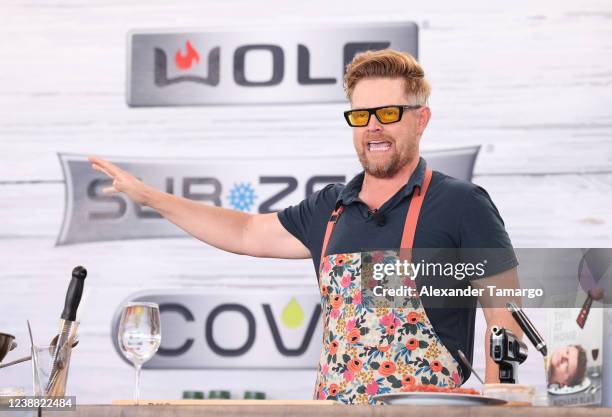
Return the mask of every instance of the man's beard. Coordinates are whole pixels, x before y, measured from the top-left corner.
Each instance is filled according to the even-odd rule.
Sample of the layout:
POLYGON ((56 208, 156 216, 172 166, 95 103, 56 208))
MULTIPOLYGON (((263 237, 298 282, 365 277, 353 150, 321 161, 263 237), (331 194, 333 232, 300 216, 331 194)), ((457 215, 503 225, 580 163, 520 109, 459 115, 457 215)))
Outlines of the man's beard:
MULTIPOLYGON (((379 163, 369 162, 367 158, 367 143, 361 152, 358 152, 358 158, 365 172, 376 178, 382 179, 387 178, 391 178, 413 159, 411 156, 415 150, 413 149, 407 149, 405 153, 401 154, 395 150, 389 159, 383 163, 379 163)), ((393 145, 395 148, 395 143, 393 145)))

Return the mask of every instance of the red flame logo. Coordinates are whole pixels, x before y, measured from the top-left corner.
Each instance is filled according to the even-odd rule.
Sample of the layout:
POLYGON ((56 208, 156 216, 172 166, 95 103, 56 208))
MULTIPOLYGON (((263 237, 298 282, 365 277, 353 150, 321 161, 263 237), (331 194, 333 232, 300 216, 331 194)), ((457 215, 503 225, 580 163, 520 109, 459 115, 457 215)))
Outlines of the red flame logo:
POLYGON ((196 49, 192 45, 189 40, 186 43, 186 54, 182 54, 180 50, 176 52, 175 57, 175 63, 177 67, 182 70, 187 70, 191 68, 194 60, 199 64, 200 57, 196 49))

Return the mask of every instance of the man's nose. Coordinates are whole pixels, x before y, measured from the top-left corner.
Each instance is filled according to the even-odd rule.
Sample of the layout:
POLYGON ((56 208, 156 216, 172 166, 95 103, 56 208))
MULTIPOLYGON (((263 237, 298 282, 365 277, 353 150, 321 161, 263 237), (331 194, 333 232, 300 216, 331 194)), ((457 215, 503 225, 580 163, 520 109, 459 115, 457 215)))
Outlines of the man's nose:
POLYGON ((369 122, 366 128, 368 132, 379 132, 383 130, 383 127, 374 114, 371 114, 369 122))

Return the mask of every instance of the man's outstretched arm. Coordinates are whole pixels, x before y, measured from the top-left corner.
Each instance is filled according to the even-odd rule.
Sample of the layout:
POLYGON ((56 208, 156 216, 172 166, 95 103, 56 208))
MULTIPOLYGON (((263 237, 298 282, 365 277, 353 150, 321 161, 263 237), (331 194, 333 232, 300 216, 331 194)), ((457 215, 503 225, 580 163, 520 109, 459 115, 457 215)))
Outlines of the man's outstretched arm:
POLYGON ((113 180, 113 185, 102 190, 108 194, 123 192, 135 203, 150 207, 168 220, 199 240, 223 250, 239 254, 261 257, 268 257, 301 259, 310 257, 310 252, 303 244, 282 226, 276 213, 262 214, 252 214, 203 204, 181 197, 166 193, 146 185, 132 174, 101 158, 89 157, 93 169, 100 171, 113 180))

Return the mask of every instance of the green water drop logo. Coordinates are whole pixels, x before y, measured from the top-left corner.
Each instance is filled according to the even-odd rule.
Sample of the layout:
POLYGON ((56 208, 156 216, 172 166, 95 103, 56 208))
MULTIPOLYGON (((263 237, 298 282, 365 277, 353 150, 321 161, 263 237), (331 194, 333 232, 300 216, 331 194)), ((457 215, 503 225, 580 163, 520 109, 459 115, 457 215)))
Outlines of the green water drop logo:
POLYGON ((300 305, 295 298, 292 298, 285 308, 283 309, 281 317, 281 322, 288 328, 296 328, 301 326, 304 320, 304 312, 300 305))

